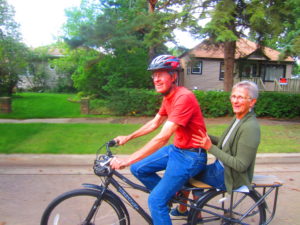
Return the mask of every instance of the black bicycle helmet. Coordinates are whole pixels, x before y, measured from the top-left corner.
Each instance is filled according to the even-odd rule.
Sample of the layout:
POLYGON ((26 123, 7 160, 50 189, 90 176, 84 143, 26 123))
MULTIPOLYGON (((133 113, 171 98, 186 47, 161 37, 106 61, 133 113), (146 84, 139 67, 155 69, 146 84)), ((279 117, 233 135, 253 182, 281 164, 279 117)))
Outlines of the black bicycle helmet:
POLYGON ((181 69, 180 62, 179 58, 175 57, 176 56, 166 55, 160 55, 153 59, 148 68, 149 71, 153 71, 161 69, 172 71, 173 70, 179 70, 181 69))

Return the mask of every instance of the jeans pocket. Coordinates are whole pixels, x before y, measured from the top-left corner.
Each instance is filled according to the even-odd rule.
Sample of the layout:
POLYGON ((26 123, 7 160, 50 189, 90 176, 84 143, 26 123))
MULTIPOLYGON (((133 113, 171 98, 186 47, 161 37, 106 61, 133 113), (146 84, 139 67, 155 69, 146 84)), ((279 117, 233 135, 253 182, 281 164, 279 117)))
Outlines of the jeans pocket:
POLYGON ((199 153, 201 154, 196 153, 196 155, 193 159, 193 162, 189 165, 191 165, 191 171, 190 176, 192 177, 196 175, 200 172, 205 169, 207 162, 207 154, 205 153, 199 153))

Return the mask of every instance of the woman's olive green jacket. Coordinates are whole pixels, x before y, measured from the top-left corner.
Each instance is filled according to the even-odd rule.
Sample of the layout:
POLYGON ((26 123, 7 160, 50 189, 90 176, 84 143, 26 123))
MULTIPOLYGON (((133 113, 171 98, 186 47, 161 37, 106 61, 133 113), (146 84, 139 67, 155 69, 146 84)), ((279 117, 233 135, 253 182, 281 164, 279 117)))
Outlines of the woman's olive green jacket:
POLYGON ((241 186, 246 185, 251 190, 251 182, 253 177, 255 161, 256 157, 257 150, 260 142, 260 127, 257 120, 254 112, 250 112, 242 118, 232 132, 225 145, 222 149, 223 140, 233 124, 236 118, 233 119, 230 125, 220 138, 210 136, 213 144, 209 151, 212 154, 224 164, 225 171, 224 172, 225 185, 228 193, 230 193, 235 189, 241 186))

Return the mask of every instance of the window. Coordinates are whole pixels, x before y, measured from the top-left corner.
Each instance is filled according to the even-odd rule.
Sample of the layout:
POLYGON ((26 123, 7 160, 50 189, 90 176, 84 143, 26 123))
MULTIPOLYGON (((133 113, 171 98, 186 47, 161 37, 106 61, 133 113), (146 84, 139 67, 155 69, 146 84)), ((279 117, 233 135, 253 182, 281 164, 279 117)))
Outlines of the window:
POLYGON ((262 65, 262 73, 264 76, 264 81, 274 81, 275 79, 278 80, 280 78, 285 77, 285 66, 283 65, 262 65))
POLYGON ((225 69, 224 66, 224 62, 221 62, 220 65, 220 69, 219 80, 224 80, 224 73, 225 69))
POLYGON ((202 73, 202 61, 198 60, 196 60, 192 62, 191 67, 191 74, 201 75, 202 73))
POLYGON ((254 63, 247 62, 243 61, 241 61, 240 64, 240 77, 255 77, 259 76, 257 74, 257 65, 254 63))

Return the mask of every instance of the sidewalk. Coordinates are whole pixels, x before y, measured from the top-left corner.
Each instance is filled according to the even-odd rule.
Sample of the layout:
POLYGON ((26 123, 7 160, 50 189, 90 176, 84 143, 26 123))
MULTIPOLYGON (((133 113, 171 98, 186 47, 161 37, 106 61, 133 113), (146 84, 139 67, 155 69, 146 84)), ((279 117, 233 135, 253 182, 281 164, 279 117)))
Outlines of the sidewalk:
MULTIPOLYGON (((150 120, 153 117, 107 117, 105 118, 53 118, 31 119, 1 119, 0 117, 0 123, 109 123, 132 124, 143 124, 150 120)), ((280 125, 289 124, 296 124, 300 125, 300 119, 291 119, 287 120, 283 119, 265 118, 258 118, 258 120, 260 124, 271 125, 282 124, 280 125)), ((230 122, 232 118, 230 117, 219 117, 217 118, 206 118, 204 119, 206 124, 219 124, 223 123, 226 124, 230 123, 230 122)))
MULTIPOLYGON (((15 165, 24 166, 28 165, 43 166, 82 166, 91 165, 95 158, 95 154, 85 154, 81 155, 69 154, 12 154, 0 154, 0 165, 15 165)), ((256 164, 283 164, 296 163, 300 163, 300 153, 258 153, 256 159, 256 164)), ((212 155, 208 154, 209 161, 214 159, 212 155)), ((117 155, 120 157, 125 157, 128 155, 117 155)))
MULTIPOLYGON (((41 155, 27 154, 2 154, 0 157, 0 175, 16 174, 21 175, 30 174, 34 175, 67 174, 78 174, 93 175, 93 165, 95 157, 95 154, 89 155, 49 155, 45 154, 41 155)), ((300 153, 281 154, 275 153, 268 154, 257 154, 255 172, 267 174, 274 172, 300 172, 300 153)), ((130 174, 129 168, 125 168, 122 173, 130 174)), ((214 161, 213 155, 209 155, 208 160, 210 162, 214 161)), ((126 155, 119 155, 119 157, 126 157, 126 155)))

